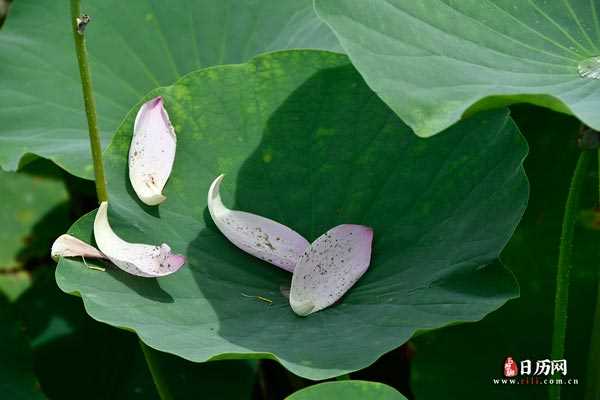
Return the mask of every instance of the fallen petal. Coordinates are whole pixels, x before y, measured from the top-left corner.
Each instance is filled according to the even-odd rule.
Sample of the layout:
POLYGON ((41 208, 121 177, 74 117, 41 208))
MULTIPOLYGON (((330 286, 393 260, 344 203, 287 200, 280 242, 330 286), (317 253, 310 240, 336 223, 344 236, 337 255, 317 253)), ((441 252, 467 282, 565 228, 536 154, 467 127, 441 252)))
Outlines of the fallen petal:
POLYGON ((106 257, 118 267, 131 274, 146 277, 159 277, 168 275, 173 273, 180 269, 186 261, 184 256, 171 253, 171 249, 166 243, 159 246, 126 242, 117 236, 113 231, 108 221, 107 210, 108 206, 108 202, 102 202, 97 212, 94 223, 94 236, 99 249, 106 255, 106 257))
POLYGON ((213 221, 222 233, 236 246, 246 252, 292 273, 295 266, 304 251, 309 245, 308 241, 291 229, 275 221, 250 213, 228 209, 222 203, 220 195, 220 185, 225 175, 221 175, 212 182, 208 195, 208 208, 213 221))
POLYGON ((51 258, 56 261, 61 257, 76 257, 99 258, 106 258, 103 254, 94 247, 73 236, 67 234, 63 234, 54 241, 51 250, 51 258))
POLYGON ((294 312, 302 317, 323 309, 333 304, 349 290, 367 270, 370 263, 373 232, 371 228, 360 225, 351 225, 347 224, 335 227, 314 241, 305 251, 297 264, 293 274, 290 292, 290 304, 294 312))
POLYGON ((176 148, 176 135, 163 104, 163 99, 159 96, 143 104, 136 117, 132 139, 129 152, 129 175, 130 181, 135 191, 142 202, 148 205, 156 205, 162 203, 167 198, 161 193, 170 175, 174 163, 176 148))

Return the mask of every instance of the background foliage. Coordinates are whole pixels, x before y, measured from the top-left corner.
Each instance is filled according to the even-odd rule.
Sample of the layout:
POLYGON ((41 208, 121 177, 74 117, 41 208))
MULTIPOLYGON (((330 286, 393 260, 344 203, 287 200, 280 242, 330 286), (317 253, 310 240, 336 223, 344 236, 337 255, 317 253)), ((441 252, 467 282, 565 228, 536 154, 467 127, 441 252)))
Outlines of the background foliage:
MULTIPOLYGON (((229 258, 219 264, 225 272, 210 269, 210 251, 200 250, 188 270, 158 283, 86 269, 78 260, 62 261, 57 276, 62 288, 85 296, 87 311, 79 298, 65 295, 55 284, 55 268, 47 253, 53 239, 73 224, 72 232, 90 239, 89 217, 79 218, 96 207, 92 176, 81 93, 69 24, 68 1, 15 0, 0 39, 0 167, 0 182, 0 397, 14 399, 103 399, 160 399, 133 328, 148 339, 159 330, 147 319, 163 320, 178 328, 205 316, 211 308, 176 308, 185 300, 202 301, 204 294, 176 282, 200 271, 207 282, 237 279, 225 290, 209 289, 212 304, 222 303, 221 318, 210 326, 217 330, 233 320, 240 321, 225 344, 199 356, 197 342, 153 338, 152 346, 200 361, 213 356, 233 359, 196 363, 150 349, 150 353, 174 398, 272 399, 373 398, 547 398, 547 387, 492 386, 491 379, 501 376, 504 358, 550 358, 555 278, 562 215, 570 178, 578 153, 576 138, 582 121, 598 129, 598 81, 579 77, 578 64, 600 54, 600 33, 595 1, 576 0, 560 2, 497 0, 452 2, 445 0, 360 2, 356 0, 315 0, 307 0, 181 1, 84 2, 84 10, 94 18, 87 35, 104 146, 113 143, 106 152, 114 227, 128 238, 159 240, 168 233, 183 250, 190 244, 180 237, 204 228, 212 245, 229 258), (490 129, 463 129, 474 121, 505 120, 516 141, 499 145, 475 160, 473 171, 490 171, 479 188, 503 187, 492 161, 523 178, 518 167, 525 149, 505 111, 479 112, 525 100, 557 111, 521 105, 511 107, 511 115, 531 146, 524 166, 532 188, 526 213, 500 258, 519 280, 520 296, 486 316, 516 293, 510 277, 498 263, 484 269, 495 274, 476 281, 457 266, 439 288, 463 295, 468 311, 444 299, 427 310, 429 317, 410 313, 391 297, 429 274, 404 275, 401 281, 371 273, 340 305, 303 322, 316 335, 330 335, 320 347, 309 341, 290 316, 280 289, 289 276, 232 252, 206 219, 203 185, 219 172, 227 171, 225 200, 231 205, 276 216, 282 212, 266 197, 273 182, 294 211, 280 218, 311 238, 337 218, 362 215, 361 202, 346 201, 340 211, 329 204, 348 187, 377 187, 380 208, 374 214, 396 231, 416 232, 402 223, 427 215, 444 220, 437 203, 420 202, 424 214, 412 213, 400 219, 396 201, 415 187, 431 196, 426 186, 437 187, 449 206, 461 185, 454 179, 465 152, 487 148, 490 129), (157 212, 138 205, 127 186, 124 161, 133 116, 142 98, 162 93, 187 146, 178 153, 178 167, 167 188, 170 201, 157 212), (297 355, 309 348, 332 362, 326 369, 295 362, 266 360, 272 343, 297 349, 297 355), (281 68, 276 55, 260 56, 262 70, 255 62, 188 73, 206 67, 245 62, 262 53, 297 48, 346 51, 356 71, 344 56, 310 51, 281 68), (292 192, 306 183, 325 199, 316 205, 318 230, 306 225, 299 210, 306 204, 292 192), (337 181, 329 177, 344 167, 343 152, 367 154, 350 158, 359 178, 337 181), (249 287, 281 302, 271 307, 236 295, 249 287), (434 135, 466 117, 475 116, 422 145, 393 112, 422 136, 434 135), (421 185, 379 185, 384 178, 404 175, 422 180, 421 185), (352 381, 317 383, 293 374, 325 379, 349 370, 352 381), (233 155, 252 164, 243 174, 252 185, 240 181, 233 155), (435 164, 450 149, 457 164, 435 164), (381 317, 377 332, 364 321, 371 314, 381 317), (485 317, 479 322, 430 330, 434 327, 485 317), (368 325, 360 347, 352 347, 363 325, 368 325), (165 302, 164 294, 175 287, 179 296, 165 302), (391 314, 387 315, 380 301, 389 297, 391 314), (453 139, 452 132, 465 134, 462 142, 453 139), (312 169, 327 177, 316 182, 312 169), (393 344, 380 346, 377 335, 393 344), (410 342, 392 351, 418 330, 410 342), (340 318, 351 309, 353 318, 340 318)), ((579 378, 580 385, 562 387, 563 399, 593 399, 598 370, 588 366, 593 323, 598 277, 597 172, 586 173, 584 197, 577 226, 567 336, 568 375, 579 378)), ((523 186, 517 185, 501 206, 490 207, 474 196, 462 236, 452 229, 432 230, 431 243, 463 242, 463 251, 477 232, 519 217, 524 205, 523 186)), ((450 260, 457 246, 445 245, 419 254, 419 270, 450 260)), ((487 264, 500 250, 499 234, 493 251, 470 267, 487 264)), ((0 0, 0 27, 8 2, 0 0)))
MULTIPOLYGON (((527 211, 516 232, 500 258, 515 274, 520 284, 520 296, 479 323, 451 327, 418 337, 415 341, 415 357, 412 371, 413 389, 417 398, 433 398, 443 394, 453 398, 470 398, 471 393, 485 393, 488 399, 513 398, 517 399, 546 398, 546 393, 535 386, 523 387, 516 391, 513 386, 491 386, 491 379, 501 377, 501 366, 507 356, 536 360, 547 358, 550 347, 553 315, 551 306, 554 296, 555 272, 562 213, 571 174, 579 151, 573 140, 579 129, 579 122, 574 118, 531 106, 513 107, 512 115, 530 142, 530 153, 525 163, 526 171, 531 178, 531 193, 527 211), (429 373, 432 368, 438 372, 434 376, 429 373)), ((596 378, 587 376, 587 358, 594 315, 595 299, 598 277, 595 261, 600 255, 600 250, 596 244, 600 236, 599 231, 587 229, 580 224, 576 233, 576 253, 573 268, 568 334, 573 340, 568 342, 566 358, 569 362, 569 376, 579 377, 582 384, 563 387, 563 395, 569 399, 581 399, 588 381, 596 378)), ((598 174, 590 172, 586 178, 586 191, 581 207, 592 208, 597 204, 598 194, 595 189, 598 174)))

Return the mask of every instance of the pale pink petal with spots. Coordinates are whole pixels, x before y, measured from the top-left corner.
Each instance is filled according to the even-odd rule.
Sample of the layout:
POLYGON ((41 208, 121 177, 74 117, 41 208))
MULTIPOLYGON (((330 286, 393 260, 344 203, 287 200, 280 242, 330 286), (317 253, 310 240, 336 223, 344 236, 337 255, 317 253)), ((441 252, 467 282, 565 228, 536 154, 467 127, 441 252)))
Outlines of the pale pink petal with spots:
POLYGON ((209 190, 208 197, 208 208, 213 221, 226 238, 236 246, 246 252, 252 255, 277 266, 287 271, 292 272, 301 255, 309 244, 307 240, 299 234, 286 226, 267 218, 246 212, 231 210, 223 205, 220 194, 220 184, 225 176, 221 175, 214 180, 209 190))
POLYGON ((354 285, 367 270, 370 264, 373 235, 373 231, 370 227, 346 224, 335 227, 330 230, 313 242, 305 251, 297 264, 293 274, 289 300, 293 311, 300 316, 305 316, 323 309, 335 303, 354 285))
POLYGON ((186 260, 184 256, 172 253, 171 249, 167 244, 155 245, 132 243, 126 242, 116 235, 109 224, 107 212, 108 206, 108 202, 102 202, 97 212, 94 223, 94 237, 100 251, 113 263, 121 269, 131 274, 146 277, 160 277, 172 274, 177 271, 185 264, 186 260))
POLYGON ((167 199, 162 193, 171 173, 175 158, 177 138, 175 132, 163 103, 163 99, 159 96, 143 104, 136 117, 132 139, 129 152, 129 177, 134 190, 142 202, 148 205, 158 205, 167 199))

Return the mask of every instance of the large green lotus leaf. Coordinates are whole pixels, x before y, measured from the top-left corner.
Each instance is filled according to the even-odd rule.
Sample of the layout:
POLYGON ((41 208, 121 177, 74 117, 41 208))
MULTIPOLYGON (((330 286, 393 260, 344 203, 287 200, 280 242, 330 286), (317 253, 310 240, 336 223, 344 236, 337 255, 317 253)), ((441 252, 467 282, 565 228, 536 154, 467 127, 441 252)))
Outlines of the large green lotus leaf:
MULTIPOLYGON (((337 41, 328 28, 316 17, 311 0, 185 0, 175 1, 153 0, 82 0, 82 10, 94 18, 86 32, 103 145, 107 144, 122 118, 137 101, 151 89, 172 83, 184 74, 201 67, 243 62, 262 52, 293 48, 336 49, 337 41)), ((35 0, 18 0, 11 8, 10 17, 0 33, 0 152, 0 167, 13 170, 26 161, 22 156, 33 153, 52 160, 72 174, 92 180, 93 174, 79 76, 75 58, 68 0, 39 1, 35 0)))
MULTIPOLYGON (((412 372, 412 388, 417 399, 451 398, 456 399, 480 399, 483 392, 488 400, 510 399, 523 400, 547 398, 547 385, 494 385, 492 379, 503 378, 503 362, 509 355, 518 362, 525 359, 541 360, 550 358, 556 269, 562 217, 572 172, 579 152, 574 141, 580 125, 575 118, 529 106, 521 106, 512 111, 515 119, 531 145, 531 152, 525 163, 526 171, 531 180, 531 196, 528 208, 515 234, 500 257, 514 273, 520 282, 521 296, 476 324, 450 327, 420 336, 414 341, 416 352, 412 372), (469 377, 467 386, 463 379, 469 377)), ((584 399, 583 393, 588 381, 586 371, 591 329, 593 321, 600 251, 597 245, 600 233, 580 228, 576 230, 575 250, 572 269, 566 349, 566 358, 568 362, 568 378, 579 378, 579 385, 563 385, 561 390, 564 399, 584 399)), ((581 208, 593 208, 597 203, 597 174, 589 173, 584 182, 586 188, 581 203, 581 208)))
POLYGON ((16 316, 14 308, 2 294, 0 294, 0 392, 3 398, 14 400, 40 400, 45 398, 42 394, 40 390, 33 371, 33 364, 31 350, 23 335, 22 327, 16 316))
MULTIPOLYGON (((137 105, 128 115, 105 154, 110 196, 110 219, 115 231, 128 241, 166 243, 188 256, 188 266, 176 274, 158 280, 137 278, 110 267, 104 274, 88 269, 78 260, 61 259, 56 276, 63 291, 82 294, 88 312, 98 320, 135 330, 149 346, 195 361, 236 357, 274 357, 296 374, 317 380, 364 368, 384 353, 406 342, 417 330, 434 328, 459 321, 477 320, 518 294, 512 275, 494 261, 510 237, 527 203, 528 185, 521 165, 528 147, 505 110, 483 113, 430 140, 418 139, 365 84, 344 55, 318 51, 288 51, 261 56, 246 64, 211 68, 190 74, 173 86, 154 91, 147 98, 162 94, 178 135, 178 154, 166 191, 167 201, 158 208, 142 207, 128 183, 127 157, 137 105), (370 269, 340 304, 305 318, 295 316, 280 289, 290 285, 292 275, 236 249, 214 226, 205 205, 210 182, 221 173, 227 174, 222 189, 226 205, 273 218, 293 228, 311 241, 335 225, 346 223, 370 224, 375 232, 374 253, 370 269), (273 300, 271 304, 247 296, 261 296, 273 300)), ((72 226, 71 233, 90 241, 93 212, 72 226)))
POLYGON ((319 400, 323 399, 332 400, 406 400, 406 398, 396 390, 391 387, 381 383, 362 381, 342 381, 340 382, 327 382, 308 387, 297 392, 286 398, 286 400, 319 400))
MULTIPOLYGON (((419 136, 432 136, 458 121, 466 113, 507 104, 526 101, 564 112, 570 112, 595 129, 600 129, 600 81, 579 76, 578 64, 591 57, 600 56, 600 26, 597 0, 423 0, 419 1, 399 0, 364 1, 360 0, 315 0, 317 12, 335 31, 343 47, 368 83, 419 136)), ((591 64, 600 69, 600 62, 591 64)))

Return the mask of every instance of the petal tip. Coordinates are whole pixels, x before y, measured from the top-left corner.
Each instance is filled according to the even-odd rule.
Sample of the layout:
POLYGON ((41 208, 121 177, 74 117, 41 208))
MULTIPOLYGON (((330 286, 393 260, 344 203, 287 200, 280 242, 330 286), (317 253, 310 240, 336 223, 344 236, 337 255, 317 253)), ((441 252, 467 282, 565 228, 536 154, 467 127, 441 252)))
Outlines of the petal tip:
POLYGON ((214 179, 210 186, 208 193, 208 207, 211 214, 219 212, 223 206, 220 200, 220 185, 224 178, 226 174, 221 174, 216 178, 214 179))
POLYGON ((162 265, 166 264, 167 270, 165 275, 171 274, 177 271, 185 264, 187 260, 185 256, 173 253, 172 252, 170 246, 164 243, 160 245, 160 250, 161 258, 164 257, 165 263, 162 265))
POLYGON ((154 193, 152 194, 143 196, 140 196, 140 200, 145 204, 149 206, 155 206, 161 204, 168 198, 161 193, 154 193))
POLYGON ((99 250, 85 242, 69 234, 63 234, 56 239, 52 245, 51 250, 51 257, 55 262, 59 261, 60 257, 78 257, 101 258, 105 258, 103 254, 99 250))
POLYGON ((157 96, 148 102, 151 107, 161 106, 162 107, 164 101, 162 96, 157 96))
POLYGON ((210 193, 214 194, 218 194, 220 187, 220 185, 223 180, 225 176, 225 174, 220 174, 219 176, 214 179, 209 190, 210 193))
POLYGON ((169 258, 169 262, 171 266, 172 266, 174 270, 173 272, 174 272, 178 270, 184 265, 187 263, 187 259, 185 256, 177 254, 172 254, 169 258))
POLYGON ((372 227, 368 226, 361 225, 362 230, 361 228, 363 234, 371 239, 372 239, 374 235, 374 231, 372 227))
POLYGON ((315 309, 315 307, 314 303, 309 300, 299 302, 295 301, 290 297, 290 305, 295 314, 296 314, 303 317, 308 315, 312 313, 315 309))
POLYGON ((68 235, 64 234, 58 237, 53 243, 51 247, 51 257, 53 261, 58 262, 58 261, 62 255, 61 253, 61 249, 63 241, 64 241, 65 237, 68 237, 68 235))

